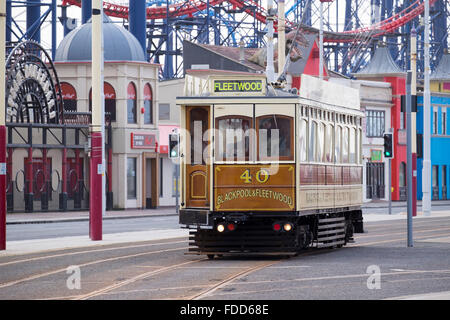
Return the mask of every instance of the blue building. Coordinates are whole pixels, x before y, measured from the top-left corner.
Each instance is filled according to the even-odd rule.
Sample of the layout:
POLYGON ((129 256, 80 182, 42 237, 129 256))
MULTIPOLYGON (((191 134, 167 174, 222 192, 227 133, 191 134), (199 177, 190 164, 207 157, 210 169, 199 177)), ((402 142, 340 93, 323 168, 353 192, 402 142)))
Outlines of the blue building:
MULTIPOLYGON (((431 164, 432 200, 441 200, 450 199, 450 189, 447 187, 450 181, 450 132, 448 125, 450 118, 450 55, 447 51, 442 57, 440 62, 430 77, 430 89, 431 93, 430 116, 431 146, 430 144, 431 156, 431 164)), ((422 177, 423 159, 420 155, 423 143, 423 116, 424 112, 423 105, 423 95, 419 95, 417 103, 418 107, 417 114, 418 151, 417 168, 417 196, 418 200, 422 200, 422 177)))

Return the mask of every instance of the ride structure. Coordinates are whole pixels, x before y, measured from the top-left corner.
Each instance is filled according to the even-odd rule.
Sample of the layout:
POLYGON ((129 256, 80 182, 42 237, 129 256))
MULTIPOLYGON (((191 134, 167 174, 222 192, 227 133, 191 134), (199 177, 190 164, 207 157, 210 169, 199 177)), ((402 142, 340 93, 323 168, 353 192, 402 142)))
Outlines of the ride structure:
MULTIPOLYGON (((242 40, 246 47, 259 48, 266 46, 265 34, 267 33, 267 13, 265 1, 259 0, 244 1, 240 0, 198 0, 194 1, 178 0, 138 0, 130 2, 130 7, 119 1, 104 1, 104 11, 107 15, 117 18, 135 34, 147 51, 149 60, 163 65, 161 79, 169 79, 183 76, 182 57, 182 41, 188 40, 200 43, 237 47, 242 40), (145 6, 146 21, 138 21, 137 32, 130 19, 143 19, 142 10, 134 10, 145 6), (143 28, 146 38, 142 40, 143 28), (138 18, 140 12, 142 17, 138 18)), ((328 69, 348 75, 355 73, 367 64, 373 54, 377 42, 382 41, 386 42, 396 63, 405 71, 408 67, 409 59, 407 47, 411 27, 415 27, 418 33, 418 76, 422 78, 423 66, 423 31, 422 14, 424 7, 424 0, 337 0, 325 2, 324 42, 325 59, 328 63, 328 69)), ((7 41, 17 42, 26 39, 33 39, 39 42, 40 29, 47 23, 51 23, 52 33, 52 41, 49 49, 54 53, 56 49, 56 21, 57 1, 34 0, 22 1, 7 0, 7 41), (26 8, 27 15, 25 28, 20 23, 24 13, 12 16, 13 9, 21 10, 22 6, 26 8)), ((449 23, 450 0, 430 0, 431 34, 431 69, 437 64, 447 46, 449 23)), ((319 1, 299 0, 286 0, 286 12, 287 32, 303 21, 304 32, 318 33, 317 27, 319 19, 319 1)), ((91 0, 62 0, 60 21, 64 26, 66 34, 75 27, 75 20, 68 17, 67 8, 71 6, 82 7, 82 24, 89 19, 91 0)))

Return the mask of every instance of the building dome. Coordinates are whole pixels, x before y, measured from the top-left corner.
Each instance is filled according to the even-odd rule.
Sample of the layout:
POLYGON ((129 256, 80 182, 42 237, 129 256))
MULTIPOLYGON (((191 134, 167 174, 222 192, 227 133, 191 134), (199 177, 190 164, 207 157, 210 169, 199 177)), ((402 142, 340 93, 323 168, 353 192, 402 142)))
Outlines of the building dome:
MULTIPOLYGON (((128 31, 124 28, 117 25, 107 16, 103 14, 104 59, 106 61, 146 61, 144 52, 138 40, 128 31)), ((91 61, 92 41, 91 36, 92 24, 90 19, 88 22, 78 27, 69 33, 61 42, 56 51, 55 61, 60 62, 72 62, 91 61)))

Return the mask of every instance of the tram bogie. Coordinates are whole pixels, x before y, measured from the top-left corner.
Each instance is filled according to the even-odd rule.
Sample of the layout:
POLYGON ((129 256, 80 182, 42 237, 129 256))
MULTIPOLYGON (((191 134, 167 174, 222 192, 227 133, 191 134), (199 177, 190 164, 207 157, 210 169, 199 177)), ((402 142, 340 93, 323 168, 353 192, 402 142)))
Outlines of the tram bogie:
POLYGON ((330 83, 306 76, 302 77, 302 89, 299 96, 268 88, 264 77, 256 75, 238 75, 231 77, 206 77, 202 78, 186 77, 186 96, 176 99, 181 111, 180 159, 181 186, 180 225, 190 229, 190 252, 209 256, 237 253, 291 255, 310 247, 340 247, 353 240, 353 232, 363 232, 361 205, 362 199, 362 113, 359 109, 359 95, 358 90, 330 83))

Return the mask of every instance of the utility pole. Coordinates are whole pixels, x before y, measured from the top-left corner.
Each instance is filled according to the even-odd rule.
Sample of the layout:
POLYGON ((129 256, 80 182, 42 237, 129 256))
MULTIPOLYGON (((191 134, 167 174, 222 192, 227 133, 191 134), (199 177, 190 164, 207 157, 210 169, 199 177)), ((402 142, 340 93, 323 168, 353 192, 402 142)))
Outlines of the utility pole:
POLYGON ((430 86, 430 38, 429 15, 429 0, 425 0, 424 3, 424 58, 424 92, 423 96, 424 100, 423 105, 423 158, 422 185, 422 190, 423 194, 422 201, 422 208, 424 216, 430 216, 431 212, 431 171, 430 148, 431 141, 430 126, 431 109, 430 86))
POLYGON ((102 218, 105 206, 104 205, 104 126, 104 107, 102 99, 103 93, 103 0, 94 0, 92 4, 92 104, 91 146, 90 167, 90 237, 92 241, 102 240, 102 218))
POLYGON ((319 79, 322 80, 323 80, 323 23, 324 25, 323 16, 323 2, 324 1, 320 0, 320 21, 319 40, 319 79))
POLYGON ((285 35, 285 0, 279 0, 278 3, 278 76, 282 75, 284 71, 284 67, 286 59, 285 46, 286 46, 285 35))
POLYGON ((266 60, 267 58, 266 67, 266 74, 267 80, 270 84, 275 81, 274 60, 274 48, 273 44, 274 30, 273 23, 274 19, 273 0, 267 0, 267 6, 268 10, 267 19, 268 23, 267 24, 268 31, 267 36, 267 49, 266 60))
POLYGON ((417 135, 416 126, 417 104, 417 89, 416 91, 417 83, 417 31, 413 25, 411 32, 410 50, 411 56, 411 69, 412 73, 411 86, 411 98, 414 103, 414 107, 411 111, 412 125, 411 131, 412 137, 412 183, 412 215, 415 216, 417 215, 417 135))
POLYGON ((412 228, 412 192, 413 188, 412 183, 412 139, 411 132, 412 134, 411 103, 411 80, 412 72, 408 70, 407 74, 406 93, 406 99, 407 133, 407 160, 406 158, 407 166, 407 228, 408 239, 407 243, 408 247, 413 247, 412 228))
POLYGON ((6 50, 5 46, 6 38, 6 1, 1 1, 0 4, 0 75, 0 250, 6 250, 6 174, 6 136, 7 132, 6 127, 6 122, 5 87, 5 77, 6 71, 5 60, 5 54, 6 50))

